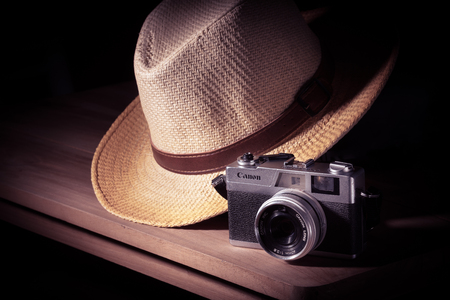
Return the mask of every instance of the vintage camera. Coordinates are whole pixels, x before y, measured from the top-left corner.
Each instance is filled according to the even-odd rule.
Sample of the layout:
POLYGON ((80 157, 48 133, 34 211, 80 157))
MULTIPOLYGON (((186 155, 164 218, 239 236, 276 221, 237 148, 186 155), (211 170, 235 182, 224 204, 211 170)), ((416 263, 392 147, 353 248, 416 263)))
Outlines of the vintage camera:
POLYGON ((318 163, 311 160, 304 162, 296 161, 292 154, 280 154, 255 157, 249 152, 227 167, 226 174, 213 179, 213 185, 228 201, 229 233, 230 243, 235 246, 257 248, 262 248, 274 257, 285 260, 294 260, 309 254, 342 258, 354 258, 363 251, 367 232, 379 222, 381 200, 380 193, 374 190, 365 191, 365 178, 363 169, 344 162, 318 163))

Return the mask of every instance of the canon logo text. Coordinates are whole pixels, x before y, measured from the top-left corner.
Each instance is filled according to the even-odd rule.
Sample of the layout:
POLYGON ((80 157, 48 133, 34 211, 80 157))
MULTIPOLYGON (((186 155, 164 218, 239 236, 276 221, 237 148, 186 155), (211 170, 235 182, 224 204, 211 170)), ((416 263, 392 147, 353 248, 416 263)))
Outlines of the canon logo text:
POLYGON ((237 174, 238 178, 245 179, 257 180, 261 180, 261 176, 257 175, 243 174, 245 173, 239 172, 237 174))

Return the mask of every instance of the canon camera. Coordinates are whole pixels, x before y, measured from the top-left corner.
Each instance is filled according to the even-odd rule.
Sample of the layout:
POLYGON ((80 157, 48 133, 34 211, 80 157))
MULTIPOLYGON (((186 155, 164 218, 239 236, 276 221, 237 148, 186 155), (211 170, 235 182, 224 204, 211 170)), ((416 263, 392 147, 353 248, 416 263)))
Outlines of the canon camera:
POLYGON ((255 157, 250 153, 246 153, 226 168, 226 174, 213 179, 213 185, 228 201, 229 234, 230 242, 233 246, 261 248, 274 257, 285 260, 294 260, 310 254, 343 258, 354 258, 363 251, 367 232, 379 222, 381 199, 378 191, 365 191, 365 178, 364 169, 345 162, 319 163, 309 160, 305 162, 296 161, 293 154, 280 154, 255 157))

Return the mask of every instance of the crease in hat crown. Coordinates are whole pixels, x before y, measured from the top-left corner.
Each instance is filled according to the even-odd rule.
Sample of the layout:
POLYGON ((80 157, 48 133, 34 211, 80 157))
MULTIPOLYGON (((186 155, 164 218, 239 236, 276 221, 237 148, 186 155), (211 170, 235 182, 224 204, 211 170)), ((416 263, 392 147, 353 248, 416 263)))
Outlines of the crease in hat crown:
POLYGON ((156 148, 167 153, 182 154, 203 153, 220 149, 245 138, 277 118, 293 101, 295 95, 305 82, 313 76, 320 62, 321 52, 319 41, 306 24, 295 5, 288 1, 257 1, 253 0, 239 1, 164 1, 148 16, 141 30, 135 53, 135 72, 142 108, 149 126, 152 143, 156 148))

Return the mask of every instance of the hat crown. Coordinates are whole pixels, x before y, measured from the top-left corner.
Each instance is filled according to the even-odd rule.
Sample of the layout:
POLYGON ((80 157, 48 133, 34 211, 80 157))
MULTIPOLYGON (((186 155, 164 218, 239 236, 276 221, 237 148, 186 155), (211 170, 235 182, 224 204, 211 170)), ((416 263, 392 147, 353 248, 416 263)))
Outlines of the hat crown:
POLYGON ((135 54, 135 71, 142 108, 149 126, 152 142, 155 147, 164 152, 176 154, 204 153, 222 148, 239 141, 259 130, 279 116, 294 100, 295 94, 314 74, 320 62, 321 53, 319 41, 306 24, 295 5, 289 1, 236 1, 164 1, 147 18, 140 33, 135 54))

